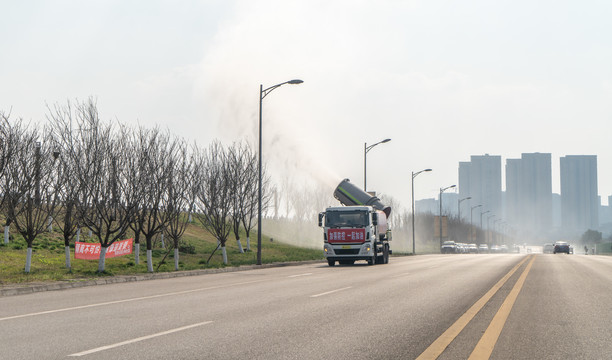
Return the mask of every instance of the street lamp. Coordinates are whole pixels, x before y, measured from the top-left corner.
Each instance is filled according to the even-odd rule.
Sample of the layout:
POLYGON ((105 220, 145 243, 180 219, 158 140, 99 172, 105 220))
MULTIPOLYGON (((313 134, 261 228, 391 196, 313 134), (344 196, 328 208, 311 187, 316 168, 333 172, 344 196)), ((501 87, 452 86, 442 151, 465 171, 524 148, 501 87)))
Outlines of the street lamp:
POLYGON ((489 222, 490 218, 493 218, 497 216, 495 215, 489 215, 487 218, 487 240, 486 240, 488 244, 491 243, 490 239, 491 235, 490 233, 489 222))
POLYGON ((294 79, 263 89, 263 85, 260 85, 259 118, 259 153, 258 176, 258 238, 257 261, 257 265, 261 265, 261 249, 262 245, 261 240, 262 230, 262 103, 264 98, 273 90, 285 84, 300 84, 304 82, 298 79, 294 79))
POLYGON ((484 212, 481 211, 480 218, 480 227, 482 233, 483 227, 483 220, 482 222, 483 215, 490 212, 490 210, 488 210, 484 212))
POLYGON ((456 185, 452 185, 445 188, 440 188, 439 201, 440 205, 439 222, 439 226, 440 234, 439 232, 440 242, 440 246, 442 246, 442 195, 445 190, 456 187, 456 185))
MULTIPOLYGON (((494 232, 496 236, 495 235, 495 240, 498 240, 499 238, 499 231, 497 225, 497 223, 503 221, 503 219, 499 218, 501 219, 498 219, 494 220, 493 232, 494 232)), ((499 241, 496 241, 496 243, 499 243, 499 241)))
POLYGON ((466 201, 464 200, 469 200, 472 198, 470 197, 465 197, 467 198, 459 199, 458 202, 458 219, 461 223, 461 213, 460 206, 461 202, 466 201))
POLYGON ((418 175, 423 172, 429 172, 433 170, 431 169, 425 169, 414 173, 413 171, 412 174, 412 245, 413 255, 415 255, 415 209, 414 190, 414 178, 418 175))
POLYGON ((366 175, 366 164, 367 166, 366 160, 367 156, 366 158, 367 152, 368 152, 374 147, 382 143, 386 143, 392 140, 390 139, 386 139, 379 142, 369 146, 367 146, 367 143, 364 143, 364 191, 367 192, 366 175))
POLYGON ((473 243, 474 239, 473 222, 473 210, 476 208, 482 207, 482 204, 481 204, 471 207, 470 218, 470 229, 471 233, 470 235, 470 239, 473 243))

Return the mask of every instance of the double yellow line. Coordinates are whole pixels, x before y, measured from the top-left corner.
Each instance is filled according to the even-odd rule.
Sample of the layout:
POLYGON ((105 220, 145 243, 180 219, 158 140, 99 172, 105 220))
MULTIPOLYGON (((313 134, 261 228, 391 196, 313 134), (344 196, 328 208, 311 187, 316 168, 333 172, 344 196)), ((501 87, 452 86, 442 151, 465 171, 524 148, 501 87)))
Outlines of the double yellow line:
POLYGON ((530 255, 522 260, 501 279, 483 296, 421 354, 416 360, 436 359, 441 355, 448 346, 459 334, 484 306, 507 281, 526 261, 530 260, 520 277, 496 314, 468 359, 488 359, 491 354, 516 299, 535 260, 535 255, 530 255))

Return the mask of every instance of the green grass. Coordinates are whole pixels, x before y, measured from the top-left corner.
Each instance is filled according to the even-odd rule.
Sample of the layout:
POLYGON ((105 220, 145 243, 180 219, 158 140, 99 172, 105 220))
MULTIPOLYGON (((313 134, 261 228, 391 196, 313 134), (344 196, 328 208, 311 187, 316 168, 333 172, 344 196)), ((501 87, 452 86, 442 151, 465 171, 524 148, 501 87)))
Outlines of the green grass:
MULTIPOLYGON (((134 264, 134 254, 106 259, 106 271, 101 274, 97 273, 98 261, 74 259, 74 245, 71 246, 71 269, 65 268, 65 256, 63 240, 60 233, 56 231, 39 236, 34 242, 31 269, 30 273, 24 273, 27 244, 18 233, 11 233, 11 239, 8 245, 3 244, 3 236, 0 236, 0 286, 10 284, 72 280, 83 280, 107 276, 142 274, 147 273, 146 254, 146 242, 141 238, 140 264, 134 264)), ((207 265, 206 261, 217 245, 216 241, 207 231, 197 224, 191 224, 182 239, 182 244, 196 251, 192 253, 179 253, 179 270, 190 270, 256 264, 256 238, 251 240, 251 251, 240 253, 234 236, 232 233, 226 244, 229 265, 223 265, 221 249, 217 250, 207 265)), ((311 260, 323 259, 322 250, 301 248, 283 243, 282 239, 275 237, 274 242, 270 242, 268 237, 262 235, 262 263, 311 260)), ((156 246, 153 250, 153 268, 157 268, 168 250, 161 248, 160 241, 156 241, 156 246)), ((163 263, 159 267, 158 272, 175 272, 172 249, 163 263)), ((95 238, 89 239, 86 231, 82 231, 81 241, 96 242, 95 238)), ((241 234, 242 244, 246 251, 246 236, 241 234)))

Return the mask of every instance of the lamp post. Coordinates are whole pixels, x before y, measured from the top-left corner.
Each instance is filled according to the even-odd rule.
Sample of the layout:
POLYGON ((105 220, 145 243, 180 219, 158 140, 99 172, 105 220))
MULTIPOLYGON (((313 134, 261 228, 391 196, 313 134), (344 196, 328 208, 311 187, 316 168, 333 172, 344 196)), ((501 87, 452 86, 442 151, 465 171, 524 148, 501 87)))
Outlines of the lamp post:
POLYGON ((368 147, 366 142, 365 144, 364 142, 364 191, 367 192, 366 172, 367 166, 366 157, 367 159, 367 153, 374 147, 382 143, 386 143, 392 140, 390 139, 385 139, 368 147))
POLYGON ((445 188, 440 188, 439 201, 440 208, 439 217, 439 230, 440 246, 442 246, 442 195, 445 190, 456 187, 456 185, 452 185, 445 188))
POLYGON ((425 169, 414 173, 413 171, 412 174, 412 245, 413 255, 415 255, 415 209, 414 190, 414 178, 418 175, 423 172, 429 172, 433 170, 431 169, 425 169))
POLYGON ((482 232, 483 229, 483 220, 482 222, 483 215, 490 212, 488 209, 487 211, 483 212, 481 210, 480 219, 480 228, 482 232))
POLYGON ((490 239, 491 236, 490 235, 489 220, 492 218, 496 217, 496 215, 489 215, 487 218, 487 243, 489 243, 491 242, 490 239))
POLYGON ((469 200, 472 198, 470 197, 465 197, 467 198, 459 199, 458 202, 458 220, 461 221, 461 210, 460 206, 461 202, 466 201, 464 200, 469 200))
POLYGON ((297 79, 288 81, 263 89, 263 85, 260 85, 259 108, 259 152, 258 175, 258 234, 257 265, 261 265, 261 249, 262 245, 261 241, 262 229, 262 103, 264 98, 273 90, 285 84, 300 84, 304 81, 297 79))
MULTIPOLYGON (((493 232, 496 234, 495 239, 496 240, 500 239, 499 238, 499 233, 497 225, 497 223, 503 221, 503 219, 499 218, 501 219, 498 219, 494 220, 493 232)), ((499 242, 497 241, 496 241, 497 243, 499 242)))
POLYGON ((482 207, 482 204, 481 204, 471 207, 470 218, 470 229, 471 233, 470 235, 470 239, 473 243, 474 239, 473 223, 473 210, 476 208, 482 207))

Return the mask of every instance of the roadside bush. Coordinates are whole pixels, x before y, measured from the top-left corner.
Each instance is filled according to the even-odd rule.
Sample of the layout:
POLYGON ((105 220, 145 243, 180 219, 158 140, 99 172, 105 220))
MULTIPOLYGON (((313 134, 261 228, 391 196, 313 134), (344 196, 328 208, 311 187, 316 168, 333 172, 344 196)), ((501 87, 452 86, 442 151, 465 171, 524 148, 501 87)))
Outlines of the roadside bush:
POLYGON ((195 246, 194 246, 190 244, 179 244, 179 252, 187 254, 194 254, 196 253, 195 246))

